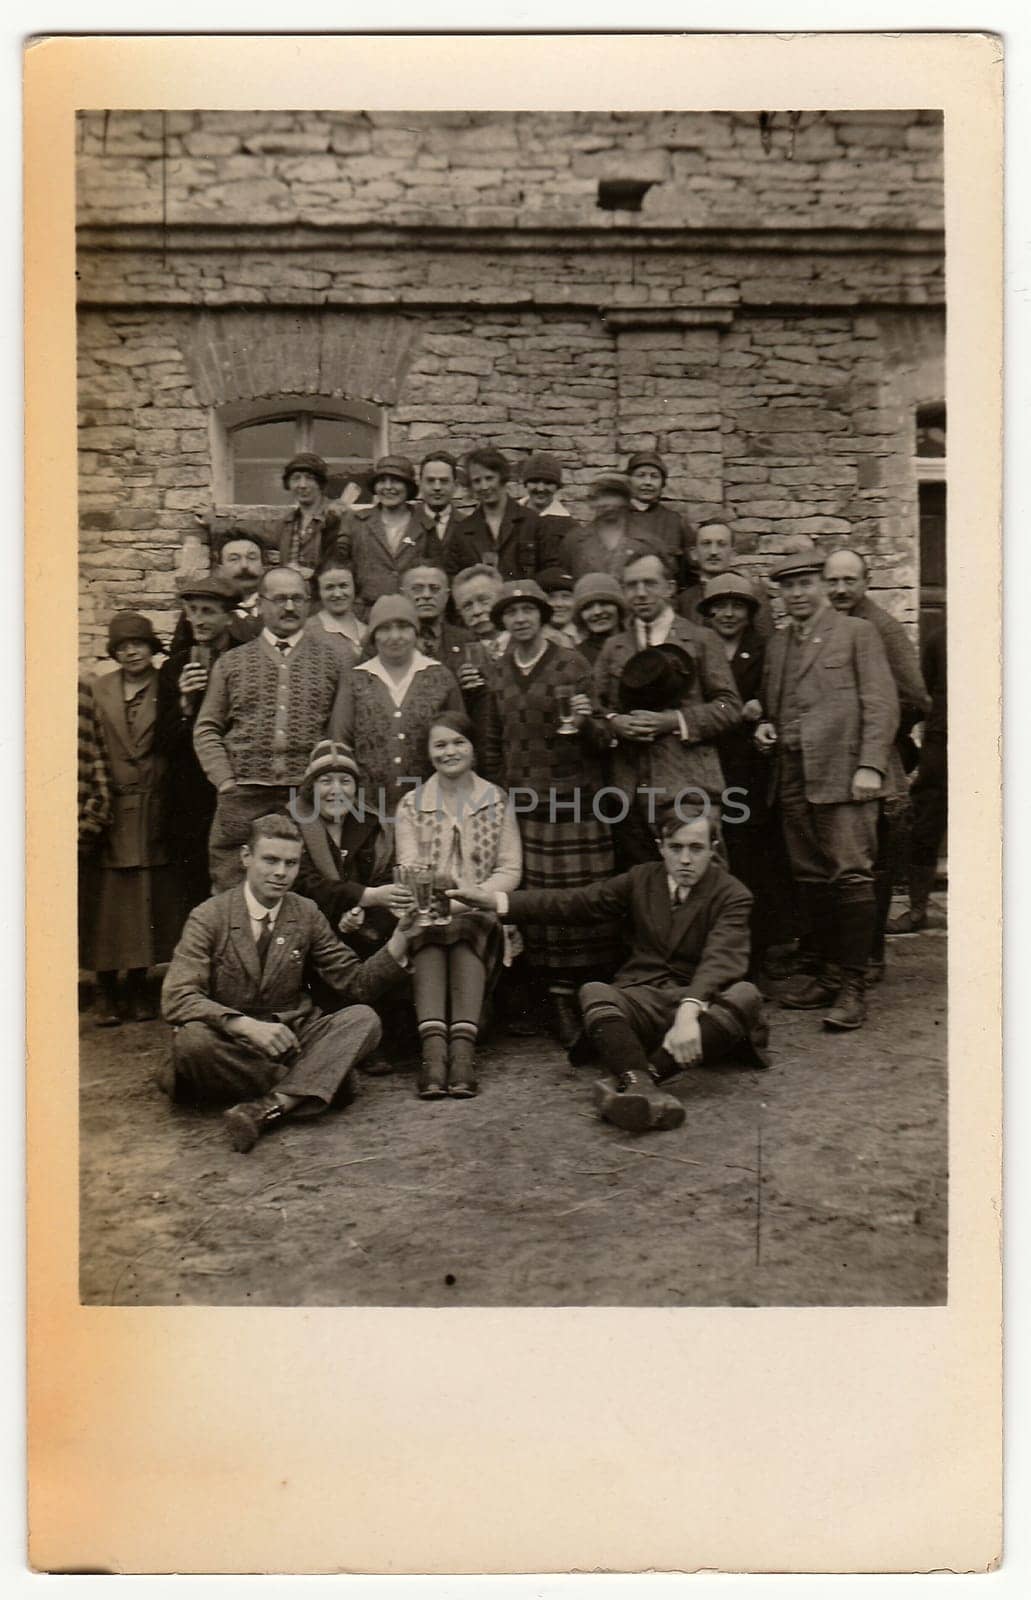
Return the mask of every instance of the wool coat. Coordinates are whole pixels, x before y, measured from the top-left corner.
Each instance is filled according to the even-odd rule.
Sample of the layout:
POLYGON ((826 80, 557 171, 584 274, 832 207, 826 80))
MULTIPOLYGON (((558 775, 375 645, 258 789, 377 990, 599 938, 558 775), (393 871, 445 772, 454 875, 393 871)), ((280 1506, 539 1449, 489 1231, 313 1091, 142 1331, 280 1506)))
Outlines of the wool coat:
POLYGON ((612 981, 617 989, 645 985, 676 991, 678 999, 694 998, 706 1003, 731 984, 744 978, 749 962, 749 920, 753 896, 714 860, 683 904, 673 911, 664 862, 636 865, 628 871, 584 888, 553 891, 517 890, 508 896, 508 917, 517 923, 548 922, 590 923, 601 920, 613 920, 622 927, 630 952, 612 981))
MULTIPOLYGON (((807 802, 811 804, 839 804, 852 801, 851 784, 858 767, 870 767, 885 776, 884 799, 897 791, 892 764, 893 744, 900 716, 897 689, 879 636, 872 624, 837 612, 828 604, 815 621, 814 632, 801 647, 796 692, 800 713, 801 752, 807 802)), ((791 635, 788 629, 778 631, 768 643, 760 698, 767 718, 777 725, 783 692, 785 661, 791 635)), ((772 780, 775 786, 780 762, 775 761, 772 780)))
POLYGON ((127 717, 123 689, 123 672, 119 670, 93 678, 92 687, 95 719, 110 776, 113 816, 104 838, 101 865, 117 868, 136 868, 167 864, 169 858, 165 833, 161 788, 166 769, 165 758, 153 747, 158 697, 158 674, 153 669, 132 727, 127 717))
POLYGON ((284 895, 265 963, 261 966, 241 885, 206 900, 191 913, 171 961, 162 989, 162 1015, 173 1026, 199 1021, 221 1032, 228 1021, 244 1016, 262 1020, 278 1020, 295 1029, 313 1016, 316 1007, 307 984, 308 970, 313 971, 348 1004, 368 1005, 403 977, 403 970, 388 952, 382 949, 363 963, 335 935, 315 903, 291 892, 284 895))
MULTIPOLYGON (((657 804, 670 803, 681 790, 696 788, 715 798, 722 794, 724 779, 716 742, 719 736, 740 724, 742 702, 722 648, 712 633, 676 616, 665 641, 683 649, 694 661, 695 675, 679 706, 688 727, 688 742, 677 733, 665 734, 647 744, 620 740, 611 753, 612 782, 630 796, 641 786, 661 790, 657 804)), ((613 636, 605 645, 594 667, 595 700, 603 712, 620 711, 619 684, 624 666, 639 648, 633 626, 613 636)))

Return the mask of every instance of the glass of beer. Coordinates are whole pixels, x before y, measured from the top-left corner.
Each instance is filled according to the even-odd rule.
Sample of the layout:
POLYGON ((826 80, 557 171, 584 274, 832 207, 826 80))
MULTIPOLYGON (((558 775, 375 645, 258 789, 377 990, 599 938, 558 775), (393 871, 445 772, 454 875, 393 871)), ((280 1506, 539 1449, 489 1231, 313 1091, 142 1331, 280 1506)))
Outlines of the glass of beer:
POLYGON ((415 897, 417 913, 417 922, 423 927, 431 925, 433 920, 434 880, 432 868, 425 866, 419 866, 412 871, 412 886, 415 897))
POLYGON ((555 694, 559 717, 558 734, 563 735, 574 735, 577 731, 572 708, 572 701, 574 697, 574 690, 566 685, 559 685, 556 689, 555 694))
POLYGON ((449 897, 446 891, 447 878, 438 874, 434 876, 433 885, 432 914, 431 920, 433 925, 442 926, 449 924, 451 920, 449 897))

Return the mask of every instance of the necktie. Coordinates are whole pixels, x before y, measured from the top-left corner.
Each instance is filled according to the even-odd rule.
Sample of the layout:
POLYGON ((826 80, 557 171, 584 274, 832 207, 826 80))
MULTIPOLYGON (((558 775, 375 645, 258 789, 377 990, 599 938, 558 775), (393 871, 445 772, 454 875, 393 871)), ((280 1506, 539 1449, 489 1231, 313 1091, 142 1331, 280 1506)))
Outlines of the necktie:
POLYGON ((267 911, 262 918, 260 930, 256 940, 256 948, 260 966, 264 969, 266 955, 271 942, 272 930, 267 911))
POLYGON ((687 894, 687 890, 678 886, 672 891, 671 900, 671 909, 675 912, 686 902, 687 894))
POLYGON ((285 660, 291 648, 289 641, 276 641, 276 647, 285 660))
POLYGON ((646 621, 643 623, 644 645, 648 648, 651 644, 651 624, 646 621))

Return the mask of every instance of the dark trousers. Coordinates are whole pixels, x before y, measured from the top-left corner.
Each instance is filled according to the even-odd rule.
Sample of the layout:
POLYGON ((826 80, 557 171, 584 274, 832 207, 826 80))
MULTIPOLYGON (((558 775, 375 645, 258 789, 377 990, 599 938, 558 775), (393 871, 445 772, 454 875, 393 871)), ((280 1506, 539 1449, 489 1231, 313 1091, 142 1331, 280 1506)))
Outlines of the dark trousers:
MULTIPOLYGON (((588 983, 580 989, 579 996, 586 1031, 590 1034, 593 1027, 615 1013, 628 1024, 646 1057, 652 1056, 660 1047, 675 1018, 682 996, 681 989, 642 984, 623 987, 604 983, 588 983)), ((762 995, 752 983, 742 981, 728 986, 711 1004, 718 1013, 723 1002, 735 1026, 722 1027, 717 1016, 704 1011, 699 1018, 703 1061, 710 1062, 727 1054, 755 1029, 761 1019, 762 995)))
POLYGON ((196 1102, 221 1103, 250 1099, 275 1090, 310 1101, 297 1112, 315 1114, 330 1105, 346 1103, 354 1096, 354 1068, 375 1050, 382 1036, 379 1018, 368 1006, 354 1005, 328 1016, 315 1011, 295 1029, 300 1048, 288 1059, 276 1062, 203 1022, 190 1022, 174 1028, 172 1046, 176 1095, 196 1102))
POLYGON ((947 772, 947 747, 944 739, 933 736, 926 739, 921 751, 918 769, 911 790, 913 810, 910 853, 913 865, 935 867, 947 824, 948 787, 947 772))

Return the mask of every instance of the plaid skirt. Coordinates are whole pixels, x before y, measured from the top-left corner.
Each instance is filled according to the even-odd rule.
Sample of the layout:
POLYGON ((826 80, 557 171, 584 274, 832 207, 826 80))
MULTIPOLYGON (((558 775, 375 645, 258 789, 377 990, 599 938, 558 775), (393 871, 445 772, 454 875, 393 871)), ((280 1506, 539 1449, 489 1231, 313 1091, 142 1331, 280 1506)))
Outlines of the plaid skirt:
MULTIPOLYGON (((523 819, 521 823, 523 868, 522 889, 545 890, 582 888, 613 874, 615 861, 609 826, 595 820, 575 822, 523 819)), ((613 966, 619 961, 622 947, 617 923, 601 922, 584 925, 563 925, 556 920, 555 924, 525 924, 521 928, 528 959, 533 966, 546 967, 554 973, 592 971, 613 966)))

